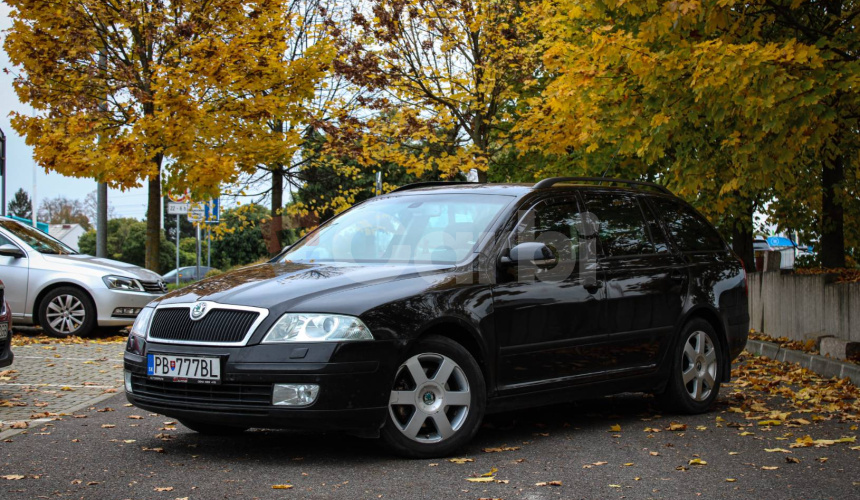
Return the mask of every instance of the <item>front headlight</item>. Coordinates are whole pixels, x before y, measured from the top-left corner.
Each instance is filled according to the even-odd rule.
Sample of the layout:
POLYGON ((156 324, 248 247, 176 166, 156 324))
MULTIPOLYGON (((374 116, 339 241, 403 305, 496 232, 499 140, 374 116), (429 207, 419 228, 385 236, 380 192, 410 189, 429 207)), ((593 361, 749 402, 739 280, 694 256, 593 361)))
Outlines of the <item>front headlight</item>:
POLYGON ((145 338, 151 322, 155 309, 154 307, 146 307, 141 310, 131 328, 127 342, 126 350, 134 354, 143 355, 146 343, 145 338))
POLYGON ((144 292, 145 290, 142 284, 137 279, 125 277, 108 275, 102 278, 107 287, 111 289, 130 291, 137 291, 144 292))
POLYGON ((360 319, 351 316, 341 315, 305 313, 287 313, 282 316, 270 329, 263 341, 264 343, 299 342, 350 341, 357 340, 373 340, 372 334, 360 319))

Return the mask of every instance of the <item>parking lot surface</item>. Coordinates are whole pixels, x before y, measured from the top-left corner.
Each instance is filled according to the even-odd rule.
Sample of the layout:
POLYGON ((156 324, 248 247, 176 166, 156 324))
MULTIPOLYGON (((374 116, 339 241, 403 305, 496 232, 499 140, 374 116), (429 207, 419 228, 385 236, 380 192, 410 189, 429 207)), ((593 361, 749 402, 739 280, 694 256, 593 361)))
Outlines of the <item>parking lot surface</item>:
POLYGON ((128 406, 122 394, 98 393, 121 383, 118 367, 122 345, 16 349, 17 382, 37 385, 38 377, 25 371, 45 369, 51 362, 67 378, 59 378, 75 391, 43 385, 25 398, 49 403, 44 409, 58 410, 69 406, 79 394, 109 398, 50 421, 40 420, 21 433, 0 442, 0 495, 4 498, 462 498, 857 498, 860 493, 860 445, 857 441, 857 388, 844 382, 826 381, 790 366, 745 355, 735 369, 737 381, 723 388, 716 409, 700 416, 670 415, 658 412, 651 397, 633 394, 489 416, 474 441, 453 457, 410 461, 392 456, 376 441, 331 433, 255 430, 233 437, 209 437, 193 433, 174 420, 128 406))

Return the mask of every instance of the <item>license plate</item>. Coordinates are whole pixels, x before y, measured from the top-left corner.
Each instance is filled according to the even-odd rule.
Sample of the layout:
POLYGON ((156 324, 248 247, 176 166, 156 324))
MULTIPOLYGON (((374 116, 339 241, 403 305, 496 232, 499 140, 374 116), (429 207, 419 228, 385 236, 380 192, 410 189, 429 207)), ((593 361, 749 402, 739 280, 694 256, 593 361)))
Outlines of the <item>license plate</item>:
POLYGON ((8 323, 4 322, 0 324, 0 341, 6 340, 6 339, 8 335, 8 323))
POLYGON ((158 354, 148 354, 147 371, 149 377, 176 382, 186 382, 210 384, 216 384, 220 382, 220 358, 182 356, 158 354))

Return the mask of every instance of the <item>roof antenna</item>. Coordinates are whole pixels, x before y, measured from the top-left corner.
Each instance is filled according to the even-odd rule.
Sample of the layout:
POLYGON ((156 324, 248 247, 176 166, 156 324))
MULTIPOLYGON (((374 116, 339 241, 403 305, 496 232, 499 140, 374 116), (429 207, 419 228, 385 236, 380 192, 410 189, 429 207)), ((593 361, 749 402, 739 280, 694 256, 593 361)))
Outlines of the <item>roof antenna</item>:
MULTIPOLYGON (((619 147, 615 154, 612 155, 611 158, 609 166, 604 170, 600 177, 606 177, 606 175, 615 165, 617 161, 617 155, 621 153, 620 152, 621 147, 619 147)), ((602 181, 601 180, 600 185, 602 185, 602 181)))

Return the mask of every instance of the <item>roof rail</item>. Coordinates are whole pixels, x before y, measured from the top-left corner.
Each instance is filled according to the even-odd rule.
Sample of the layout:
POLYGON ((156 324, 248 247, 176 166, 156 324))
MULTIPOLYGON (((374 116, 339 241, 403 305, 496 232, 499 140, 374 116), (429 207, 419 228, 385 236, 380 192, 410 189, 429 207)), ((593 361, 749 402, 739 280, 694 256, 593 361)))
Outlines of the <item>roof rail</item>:
POLYGON ((560 182, 602 182, 618 183, 650 187, 659 190, 660 192, 674 196, 675 195, 664 186, 651 182, 630 180, 604 177, 555 177, 541 180, 533 186, 536 189, 548 188, 560 182))
POLYGON ((473 184, 478 185, 479 183, 464 181, 428 181, 424 182, 418 182, 405 185, 397 188, 390 192, 398 192, 427 187, 453 185, 473 184))

